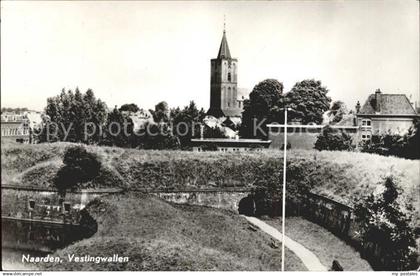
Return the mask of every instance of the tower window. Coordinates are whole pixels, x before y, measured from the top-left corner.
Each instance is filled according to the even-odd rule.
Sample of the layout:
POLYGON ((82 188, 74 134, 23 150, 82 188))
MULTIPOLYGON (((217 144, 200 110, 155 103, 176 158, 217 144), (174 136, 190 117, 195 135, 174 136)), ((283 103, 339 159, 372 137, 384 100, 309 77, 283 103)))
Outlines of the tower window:
POLYGON ((230 80, 231 82, 231 73, 229 72, 227 76, 229 82, 230 80))

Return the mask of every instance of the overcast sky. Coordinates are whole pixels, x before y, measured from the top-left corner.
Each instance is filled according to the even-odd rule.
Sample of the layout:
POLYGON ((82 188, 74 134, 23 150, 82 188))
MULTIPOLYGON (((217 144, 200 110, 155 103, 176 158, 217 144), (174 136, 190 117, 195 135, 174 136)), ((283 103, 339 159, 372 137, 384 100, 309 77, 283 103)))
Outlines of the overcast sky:
POLYGON ((332 100, 342 100, 352 109, 358 99, 363 103, 369 94, 378 88, 387 93, 405 93, 416 101, 419 97, 419 2, 414 0, 398 1, 351 1, 211 2, 119 2, 107 1, 81 2, 59 1, 1 2, 1 107, 25 107, 42 111, 46 104, 46 98, 60 93, 62 88, 73 89, 77 86, 83 91, 90 87, 109 107, 133 102, 144 108, 150 108, 163 99, 171 106, 185 106, 191 99, 206 110, 209 106, 210 82, 210 59, 216 57, 222 36, 224 15, 226 15, 227 36, 231 54, 239 60, 238 86, 250 90, 260 81, 267 78, 275 78, 284 83, 286 93, 298 81, 309 78, 319 79, 329 89, 332 100))

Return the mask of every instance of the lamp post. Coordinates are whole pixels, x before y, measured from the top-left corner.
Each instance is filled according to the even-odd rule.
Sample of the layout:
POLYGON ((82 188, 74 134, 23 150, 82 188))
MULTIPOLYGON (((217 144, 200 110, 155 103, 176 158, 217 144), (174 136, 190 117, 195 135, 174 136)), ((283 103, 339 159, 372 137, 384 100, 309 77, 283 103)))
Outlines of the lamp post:
POLYGON ((293 109, 289 108, 284 108, 284 145, 283 166, 283 176, 282 197, 282 262, 281 264, 282 272, 284 271, 285 253, 285 223, 286 195, 286 162, 287 140, 287 111, 293 109))

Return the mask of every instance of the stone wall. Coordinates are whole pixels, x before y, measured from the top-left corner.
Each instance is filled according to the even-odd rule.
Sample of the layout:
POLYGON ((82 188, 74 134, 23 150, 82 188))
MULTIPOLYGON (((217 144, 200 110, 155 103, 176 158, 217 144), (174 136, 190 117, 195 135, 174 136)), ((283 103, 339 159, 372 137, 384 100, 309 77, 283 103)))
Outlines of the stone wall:
POLYGON ((116 189, 88 190, 83 190, 75 192, 67 192, 63 200, 59 195, 57 190, 53 189, 42 189, 34 187, 24 187, 2 186, 1 191, 1 209, 2 217, 38 220, 76 224, 80 218, 80 210, 84 208, 86 204, 95 198, 105 194, 114 193, 120 192, 116 189))
POLYGON ((181 204, 185 204, 205 206, 229 210, 238 213, 238 205, 240 200, 248 195, 250 191, 189 191, 185 192, 157 192, 151 193, 167 201, 176 203, 181 204))
MULTIPOLYGON (((302 125, 298 125, 291 129, 288 128, 293 126, 288 126, 287 142, 291 145, 291 149, 304 149, 309 150, 313 149, 318 136, 321 132, 324 126, 316 126, 310 127, 302 125)), ((283 149, 284 141, 284 128, 279 127, 270 127, 268 134, 268 140, 272 141, 270 148, 277 149, 283 149)), ((351 127, 347 128, 343 127, 334 127, 338 131, 342 130, 353 138, 353 143, 357 143, 359 140, 359 136, 358 129, 351 127)))

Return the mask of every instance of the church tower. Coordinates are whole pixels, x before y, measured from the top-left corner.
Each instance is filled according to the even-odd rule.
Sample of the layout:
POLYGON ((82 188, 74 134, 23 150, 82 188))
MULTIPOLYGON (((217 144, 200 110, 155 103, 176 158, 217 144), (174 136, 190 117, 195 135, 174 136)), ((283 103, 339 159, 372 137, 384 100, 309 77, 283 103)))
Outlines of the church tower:
POLYGON ((226 36, 226 32, 224 29, 223 35, 218 54, 217 59, 211 59, 211 77, 210 100, 210 108, 206 114, 217 118, 224 117, 240 117, 242 110, 239 106, 237 95, 237 68, 238 60, 231 57, 226 36))

